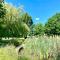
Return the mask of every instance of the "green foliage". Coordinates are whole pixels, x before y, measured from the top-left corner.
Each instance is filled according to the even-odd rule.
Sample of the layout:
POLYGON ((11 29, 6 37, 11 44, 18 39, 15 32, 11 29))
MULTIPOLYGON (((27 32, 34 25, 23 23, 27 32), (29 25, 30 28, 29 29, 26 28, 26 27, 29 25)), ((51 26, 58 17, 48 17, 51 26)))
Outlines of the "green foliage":
POLYGON ((8 46, 4 47, 1 47, 0 50, 0 60, 18 60, 18 55, 16 51, 14 46, 8 46))
POLYGON ((18 60, 30 60, 24 56, 22 57, 21 55, 18 60))
POLYGON ((4 3, 0 2, 0 18, 3 18, 4 17, 6 13, 6 9, 4 7, 4 3))
POLYGON ((40 24, 32 25, 31 28, 31 34, 34 35, 43 35, 44 33, 44 29, 43 25, 39 23, 40 24))
POLYGON ((0 40, 0 47, 3 47, 7 45, 14 45, 16 47, 20 45, 24 42, 24 39, 14 38, 16 39, 13 38, 11 39, 6 39, 0 40))
POLYGON ((57 14, 48 19, 48 21, 45 25, 45 33, 48 35, 60 35, 60 13, 57 13, 57 14))
POLYGON ((19 13, 18 9, 17 9, 14 7, 7 4, 8 5, 3 6, 7 9, 7 12, 4 18, 5 19, 1 18, 0 23, 0 37, 18 37, 22 36, 23 37, 27 36, 27 35, 30 30, 27 24, 21 20, 20 16, 21 18, 21 15, 19 13), (14 13, 13 14, 13 12, 14 12, 14 13))
POLYGON ((29 13, 25 13, 21 16, 23 17, 21 18, 23 22, 27 24, 29 27, 33 24, 32 17, 27 14, 29 13))

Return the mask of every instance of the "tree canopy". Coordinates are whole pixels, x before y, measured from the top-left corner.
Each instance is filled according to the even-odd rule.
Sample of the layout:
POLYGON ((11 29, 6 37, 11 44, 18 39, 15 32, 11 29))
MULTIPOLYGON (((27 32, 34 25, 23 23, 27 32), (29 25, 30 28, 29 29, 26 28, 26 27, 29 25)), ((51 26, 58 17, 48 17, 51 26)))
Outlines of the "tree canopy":
POLYGON ((48 35, 60 35, 60 13, 58 13, 56 14, 50 18, 49 18, 47 23, 45 25, 45 33, 48 35))
MULTIPOLYGON (((24 20, 21 19, 20 11, 18 11, 18 9, 14 7, 7 4, 5 5, 4 6, 7 12, 4 18, 1 18, 0 23, 0 37, 18 37, 23 36, 23 37, 27 36, 27 35, 30 30, 30 29, 26 23, 22 21, 24 20)), ((21 13, 22 13, 22 12, 21 11, 21 13)))
POLYGON ((0 0, 0 18, 3 18, 5 16, 6 12, 6 10, 3 5, 4 5, 3 1, 4 3, 4 0, 0 0))
POLYGON ((28 25, 30 27, 33 23, 32 18, 28 13, 24 13, 22 16, 22 21, 28 25))
POLYGON ((41 23, 35 24, 37 25, 33 24, 31 27, 31 34, 36 35, 43 35, 44 33, 44 28, 42 24, 41 23))

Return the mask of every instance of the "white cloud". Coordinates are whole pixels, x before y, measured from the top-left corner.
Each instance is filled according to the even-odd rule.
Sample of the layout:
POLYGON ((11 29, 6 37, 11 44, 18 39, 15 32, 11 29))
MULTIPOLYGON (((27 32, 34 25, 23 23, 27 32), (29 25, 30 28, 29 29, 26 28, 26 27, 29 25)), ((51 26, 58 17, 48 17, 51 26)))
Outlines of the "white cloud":
POLYGON ((40 20, 40 18, 35 18, 36 20, 40 20))

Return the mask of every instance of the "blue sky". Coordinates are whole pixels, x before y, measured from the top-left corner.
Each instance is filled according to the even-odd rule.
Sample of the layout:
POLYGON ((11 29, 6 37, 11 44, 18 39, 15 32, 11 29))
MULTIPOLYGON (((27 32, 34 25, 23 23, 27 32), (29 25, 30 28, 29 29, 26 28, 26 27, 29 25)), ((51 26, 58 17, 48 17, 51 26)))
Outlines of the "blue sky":
POLYGON ((28 12, 32 17, 33 21, 35 24, 40 22, 44 24, 48 19, 48 18, 52 16, 56 13, 60 12, 60 0, 4 0, 7 2, 13 4, 13 5, 19 7, 17 6, 23 5, 26 12, 28 12))

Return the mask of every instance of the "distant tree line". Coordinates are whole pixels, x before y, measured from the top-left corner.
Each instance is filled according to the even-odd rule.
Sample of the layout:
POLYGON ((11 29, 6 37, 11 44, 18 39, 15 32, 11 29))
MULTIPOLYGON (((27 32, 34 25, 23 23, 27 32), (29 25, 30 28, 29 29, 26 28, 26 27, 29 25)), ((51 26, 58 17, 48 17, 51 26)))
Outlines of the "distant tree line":
POLYGON ((54 16, 50 17, 46 23, 44 24, 46 25, 44 25, 40 23, 36 24, 38 25, 33 25, 31 29, 33 31, 31 33, 35 35, 44 35, 45 34, 49 36, 56 35, 60 35, 60 13, 56 13, 54 16))

